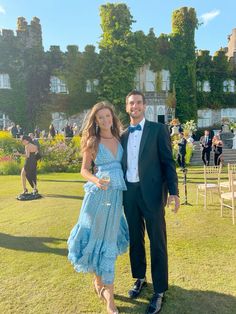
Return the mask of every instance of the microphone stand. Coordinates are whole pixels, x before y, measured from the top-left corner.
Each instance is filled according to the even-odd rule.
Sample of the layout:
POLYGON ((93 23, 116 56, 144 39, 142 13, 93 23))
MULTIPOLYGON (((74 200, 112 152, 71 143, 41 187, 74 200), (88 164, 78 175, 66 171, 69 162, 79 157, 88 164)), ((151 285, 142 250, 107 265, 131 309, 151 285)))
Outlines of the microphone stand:
POLYGON ((182 205, 185 205, 192 206, 192 204, 188 203, 187 198, 187 170, 188 172, 187 168, 184 168, 182 169, 183 173, 184 177, 183 177, 184 193, 184 202, 180 204, 182 205))

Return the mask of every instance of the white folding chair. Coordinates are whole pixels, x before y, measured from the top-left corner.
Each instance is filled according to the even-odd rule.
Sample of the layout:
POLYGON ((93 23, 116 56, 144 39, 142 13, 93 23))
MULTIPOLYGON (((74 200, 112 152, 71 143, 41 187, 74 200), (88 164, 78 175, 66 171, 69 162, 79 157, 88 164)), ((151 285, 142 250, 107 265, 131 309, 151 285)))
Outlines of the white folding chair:
POLYGON ((221 217, 223 217, 223 207, 226 207, 231 209, 232 211, 232 221, 234 225, 235 223, 235 219, 236 201, 236 186, 234 183, 235 180, 236 182, 236 173, 232 171, 230 171, 230 184, 231 184, 230 188, 230 192, 222 193, 221 196, 221 217))
MULTIPOLYGON (((228 181, 226 181, 220 182, 220 189, 222 193, 225 188, 227 190, 230 191, 231 184, 230 179, 230 171, 236 172, 236 164, 232 164, 228 163, 228 181)), ((234 185, 236 185, 236 181, 234 181, 234 185)))
POLYGON ((221 164, 218 166, 204 166, 204 183, 200 184, 197 184, 197 205, 199 200, 199 196, 203 196, 204 200, 204 208, 207 209, 207 202, 208 192, 210 192, 211 200, 211 202, 213 202, 212 193, 216 192, 220 198, 220 186, 219 188, 220 181, 220 176, 222 168, 221 164))

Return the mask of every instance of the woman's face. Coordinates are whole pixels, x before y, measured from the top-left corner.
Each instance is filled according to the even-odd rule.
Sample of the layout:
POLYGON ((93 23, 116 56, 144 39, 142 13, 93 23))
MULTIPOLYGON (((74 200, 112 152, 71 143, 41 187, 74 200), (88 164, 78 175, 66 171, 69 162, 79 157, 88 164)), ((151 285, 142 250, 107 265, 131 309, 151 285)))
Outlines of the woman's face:
POLYGON ((113 124, 113 117, 111 111, 107 108, 103 108, 98 111, 95 116, 96 120, 96 122, 101 130, 107 130, 111 129, 111 128, 113 124))

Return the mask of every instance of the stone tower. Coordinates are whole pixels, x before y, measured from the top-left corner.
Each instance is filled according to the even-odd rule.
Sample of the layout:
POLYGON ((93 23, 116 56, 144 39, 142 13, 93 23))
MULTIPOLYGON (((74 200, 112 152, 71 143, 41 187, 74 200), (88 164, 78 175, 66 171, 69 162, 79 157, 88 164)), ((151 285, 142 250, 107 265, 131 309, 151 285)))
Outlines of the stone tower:
POLYGON ((228 58, 232 60, 235 65, 236 63, 236 29, 235 27, 232 31, 232 34, 228 36, 228 45, 227 54, 225 54, 229 57, 228 58))
POLYGON ((17 36, 18 38, 26 48, 38 47, 42 47, 42 33, 40 21, 37 17, 34 17, 29 25, 24 17, 19 17, 17 21, 17 36))

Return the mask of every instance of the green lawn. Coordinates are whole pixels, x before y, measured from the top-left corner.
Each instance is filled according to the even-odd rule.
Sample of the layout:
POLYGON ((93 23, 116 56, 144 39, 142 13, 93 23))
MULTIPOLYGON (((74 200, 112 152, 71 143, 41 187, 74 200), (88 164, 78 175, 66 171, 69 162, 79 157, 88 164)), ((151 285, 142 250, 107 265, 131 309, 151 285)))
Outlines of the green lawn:
MULTIPOLYGON (((44 197, 38 201, 21 202, 14 199, 21 190, 19 176, 0 176, 0 313, 29 314, 46 314, 106 313, 104 305, 96 296, 91 285, 92 274, 77 274, 67 260, 66 242, 70 231, 77 220, 83 194, 82 186, 83 182, 79 174, 50 174, 39 176, 39 188, 44 197)), ((188 174, 188 188, 189 202, 194 206, 182 206, 177 218, 180 224, 176 225, 176 216, 167 210, 167 216, 170 284, 162 314, 198 314, 214 313, 231 314, 236 313, 236 225, 232 225, 230 212, 226 211, 224 219, 220 217, 219 208, 216 196, 214 204, 210 205, 207 211, 203 209, 202 200, 199 206, 195 206, 196 192, 195 185, 202 180, 199 168, 191 168, 188 174)), ((133 282, 131 278, 128 253, 118 258, 115 288, 117 304, 121 313, 144 313, 152 290, 151 282, 138 300, 131 301, 126 295, 133 282)), ((182 173, 179 171, 181 198, 183 202, 182 173)), ((150 267, 147 276, 150 283, 150 267)), ((147 250, 150 245, 147 240, 147 250)))

